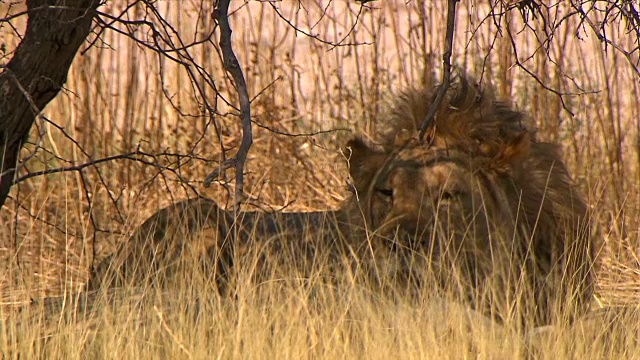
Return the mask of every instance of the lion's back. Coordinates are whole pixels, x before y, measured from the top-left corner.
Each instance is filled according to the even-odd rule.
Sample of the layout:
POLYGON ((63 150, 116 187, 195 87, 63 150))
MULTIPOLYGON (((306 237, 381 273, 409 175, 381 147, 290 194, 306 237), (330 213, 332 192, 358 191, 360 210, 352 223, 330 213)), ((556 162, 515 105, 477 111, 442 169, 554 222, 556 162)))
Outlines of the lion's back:
POLYGON ((110 287, 144 284, 150 281, 165 284, 168 277, 174 277, 187 266, 202 265, 205 271, 210 271, 222 282, 239 259, 251 255, 263 264, 269 266, 287 261, 293 266, 301 267, 308 266, 326 253, 326 257, 335 257, 335 250, 332 255, 325 251, 330 248, 340 249, 344 239, 334 211, 305 212, 278 212, 244 211, 237 213, 221 209, 212 199, 199 198, 179 201, 160 210, 148 218, 135 230, 134 234, 113 253, 100 262, 93 273, 89 288, 110 287))

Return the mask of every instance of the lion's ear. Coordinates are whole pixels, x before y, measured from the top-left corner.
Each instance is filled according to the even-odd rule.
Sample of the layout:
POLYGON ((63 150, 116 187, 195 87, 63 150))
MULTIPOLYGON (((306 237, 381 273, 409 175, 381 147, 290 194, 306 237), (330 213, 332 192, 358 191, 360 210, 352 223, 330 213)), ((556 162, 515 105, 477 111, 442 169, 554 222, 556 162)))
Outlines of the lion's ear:
POLYGON ((368 146, 358 137, 347 142, 344 152, 347 157, 349 164, 350 173, 357 191, 364 191, 366 187, 384 162, 386 157, 384 153, 376 150, 368 146))
POLYGON ((498 151, 492 162, 492 167, 496 170, 502 172, 508 172, 524 162, 529 156, 531 149, 531 135, 527 132, 523 132, 517 136, 508 143, 503 145, 498 151))

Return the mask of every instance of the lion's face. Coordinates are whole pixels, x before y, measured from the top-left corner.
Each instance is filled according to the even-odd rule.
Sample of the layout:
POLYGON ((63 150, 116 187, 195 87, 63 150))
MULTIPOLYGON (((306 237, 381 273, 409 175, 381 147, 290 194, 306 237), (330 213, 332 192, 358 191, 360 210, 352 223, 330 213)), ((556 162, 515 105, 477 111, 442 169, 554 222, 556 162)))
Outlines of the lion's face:
POLYGON ((512 212, 509 205, 511 194, 508 187, 510 180, 509 161, 519 155, 517 151, 527 151, 527 147, 519 143, 506 146, 501 153, 491 157, 472 155, 455 147, 445 148, 415 139, 409 139, 398 150, 387 152, 371 148, 358 140, 351 141, 348 146, 352 149, 351 162, 351 173, 362 209, 369 226, 380 233, 399 230, 425 243, 430 242, 437 235, 461 242, 465 238, 472 239, 471 243, 485 241, 491 231, 501 228, 507 233, 514 228, 512 212), (503 156, 508 152, 509 159, 503 156))

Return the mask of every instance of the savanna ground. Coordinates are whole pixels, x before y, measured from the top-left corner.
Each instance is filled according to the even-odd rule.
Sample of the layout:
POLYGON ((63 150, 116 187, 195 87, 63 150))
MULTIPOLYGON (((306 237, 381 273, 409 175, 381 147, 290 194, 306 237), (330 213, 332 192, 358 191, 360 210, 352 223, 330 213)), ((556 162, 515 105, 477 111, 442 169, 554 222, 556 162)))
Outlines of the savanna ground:
MULTIPOLYGON (((487 18, 490 8, 472 1, 460 2, 452 63, 486 84, 492 84, 514 107, 529 113, 539 129, 538 138, 563 144, 564 158, 591 209, 603 248, 599 254, 598 283, 593 308, 627 306, 623 330, 597 342, 577 328, 554 328, 541 339, 524 340, 520 329, 496 326, 443 309, 443 305, 388 299, 356 285, 337 292, 320 277, 275 279, 257 287, 244 279, 255 269, 246 265, 238 276, 236 294, 232 302, 219 300, 202 274, 184 278, 176 293, 112 297, 107 290, 88 315, 63 312, 52 321, 16 311, 33 300, 64 295, 72 304, 80 295, 92 264, 108 254, 148 216, 173 201, 201 194, 227 205, 234 175, 205 189, 202 179, 222 161, 221 142, 232 154, 242 138, 237 115, 226 101, 236 104, 235 90, 222 69, 216 43, 207 42, 188 48, 190 56, 215 79, 220 96, 204 86, 209 103, 216 105, 218 128, 204 114, 201 94, 194 90, 194 80, 205 85, 204 77, 190 78, 185 69, 110 29, 100 35, 100 40, 75 58, 65 90, 43 111, 48 121, 38 121, 22 158, 29 158, 19 175, 80 164, 140 149, 155 158, 138 154, 73 171, 33 177, 19 183, 2 211, 0 297, 3 313, 0 351, 4 357, 107 358, 321 358, 510 358, 527 351, 529 340, 545 342, 536 358, 640 358, 640 325, 633 321, 640 298, 640 136, 640 80, 629 61, 612 47, 607 48, 576 18, 561 19, 571 10, 564 2, 543 13, 547 26, 557 26, 549 40, 539 19, 526 28, 518 12, 487 18)), ((255 142, 249 154, 245 189, 248 207, 302 211, 335 209, 346 196, 347 166, 339 147, 356 133, 375 140, 377 121, 389 100, 403 88, 420 83, 429 70, 439 73, 446 4, 396 1, 372 2, 369 10, 354 2, 274 3, 299 32, 282 20, 268 2, 237 3, 230 18, 235 49, 247 79, 252 103, 255 142)), ((154 4, 184 39, 198 40, 213 29, 210 5, 168 0, 154 4)), ((10 54, 24 31, 24 17, 0 25, 4 54, 10 54)), ((629 50, 637 46, 622 24, 606 28, 611 39, 629 50)), ((114 0, 100 9, 107 14, 119 14, 126 4, 114 0)), ((144 34, 145 28, 113 24, 119 30, 144 34)), ((141 18, 146 10, 141 4, 128 10, 132 17, 141 18)), ((3 16, 22 7, 0 4, 3 16)), ((604 329, 600 322, 590 329, 595 334, 604 329)))

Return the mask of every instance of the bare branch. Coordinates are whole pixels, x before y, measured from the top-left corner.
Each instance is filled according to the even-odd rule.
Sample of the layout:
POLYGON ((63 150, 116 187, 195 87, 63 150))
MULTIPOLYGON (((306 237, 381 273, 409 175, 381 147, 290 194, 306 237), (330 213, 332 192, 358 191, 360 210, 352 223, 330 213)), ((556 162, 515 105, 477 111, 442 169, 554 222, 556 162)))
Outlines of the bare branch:
MULTIPOLYGON (((627 51, 619 45, 612 41, 599 31, 596 25, 589 17, 582 8, 582 4, 577 4, 573 1, 570 1, 571 6, 575 9, 581 18, 582 22, 586 23, 598 40, 605 44, 605 51, 607 46, 610 46, 621 53, 625 58, 637 76, 640 78, 640 70, 636 61, 632 57, 632 53, 638 50, 640 47, 636 47, 631 51, 627 51)), ((631 3, 628 16, 625 12, 626 19, 630 22, 636 33, 640 36, 640 31, 633 25, 636 25, 635 19, 639 16, 631 3)), ((604 29, 604 21, 600 26, 604 29)), ((615 7, 615 4, 611 5, 615 7)))
POLYGON ((187 180, 181 178, 178 173, 169 167, 161 165, 156 159, 159 156, 186 157, 186 155, 165 153, 155 154, 146 153, 139 149, 135 151, 105 157, 98 159, 92 160, 82 164, 66 167, 54 168, 28 173, 16 179, 12 185, 15 185, 29 179, 40 176, 73 171, 80 171, 86 168, 94 166, 101 163, 122 159, 131 160, 156 167, 162 170, 171 170, 176 176, 180 178, 181 182, 187 183, 187 180), (154 159, 153 161, 146 160, 142 157, 148 157, 154 159))
POLYGON ((246 161, 247 155, 253 141, 252 136, 250 101, 246 82, 241 68, 233 50, 231 40, 232 31, 229 24, 228 17, 228 11, 230 0, 220 0, 212 15, 213 19, 217 22, 220 27, 220 37, 219 44, 222 52, 223 58, 224 69, 231 74, 236 85, 240 106, 240 114, 243 131, 242 141, 239 149, 234 157, 225 161, 218 169, 207 176, 204 183, 208 187, 214 179, 223 171, 235 165, 236 171, 235 205, 236 209, 242 197, 244 182, 244 165, 246 161))
POLYGON ((431 105, 427 114, 420 127, 419 137, 422 139, 433 121, 433 119, 450 85, 451 73, 451 65, 450 61, 452 53, 455 24, 455 11, 457 0, 448 0, 447 23, 445 42, 445 47, 443 55, 443 79, 436 97, 431 105))
POLYGON ((332 48, 345 46, 364 45, 369 45, 371 44, 366 42, 358 43, 344 43, 345 39, 351 34, 357 25, 358 21, 363 10, 366 7, 363 2, 360 7, 359 11, 356 17, 356 20, 345 36, 337 42, 334 42, 324 39, 318 35, 315 35, 309 32, 305 31, 294 24, 281 13, 274 3, 268 1, 268 3, 273 9, 277 16, 298 33, 315 40, 326 45, 330 45, 332 48))

